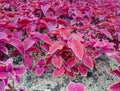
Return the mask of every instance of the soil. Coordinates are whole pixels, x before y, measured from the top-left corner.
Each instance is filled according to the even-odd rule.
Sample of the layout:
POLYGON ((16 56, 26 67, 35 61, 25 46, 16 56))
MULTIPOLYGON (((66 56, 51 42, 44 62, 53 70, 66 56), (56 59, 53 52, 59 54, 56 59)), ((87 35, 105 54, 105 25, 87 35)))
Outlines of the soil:
POLYGON ((110 70, 114 69, 118 66, 116 66, 117 62, 114 60, 106 58, 108 57, 103 56, 98 59, 97 60, 97 70, 95 71, 96 70, 91 70, 89 71, 87 76, 85 77, 84 77, 80 75, 78 75, 74 78, 70 78, 67 76, 63 76, 56 78, 55 79, 52 75, 52 72, 43 74, 42 76, 38 77, 34 74, 29 72, 28 72, 23 76, 23 80, 21 84, 17 84, 16 86, 17 88, 22 87, 26 88, 30 91, 66 91, 66 87, 69 83, 71 81, 75 82, 79 82, 83 83, 86 87, 87 91, 108 91, 108 89, 109 85, 113 84, 115 82, 120 81, 120 80, 117 76, 110 74, 110 70))

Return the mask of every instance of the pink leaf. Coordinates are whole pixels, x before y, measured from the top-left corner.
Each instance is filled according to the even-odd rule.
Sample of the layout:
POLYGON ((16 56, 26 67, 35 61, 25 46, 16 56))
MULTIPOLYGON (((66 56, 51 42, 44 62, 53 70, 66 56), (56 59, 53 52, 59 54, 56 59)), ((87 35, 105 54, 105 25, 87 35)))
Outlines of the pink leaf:
POLYGON ((70 71, 72 72, 67 72, 68 76, 73 77, 75 77, 75 75, 74 71, 70 71))
POLYGON ((60 35, 63 39, 68 40, 69 39, 71 35, 70 30, 69 28, 63 28, 61 29, 60 30, 60 35))
POLYGON ((21 83, 22 80, 20 76, 16 76, 16 81, 17 83, 21 83))
POLYGON ((22 55, 24 56, 25 52, 24 46, 23 45, 21 41, 17 39, 13 38, 14 39, 10 39, 9 44, 10 44, 16 48, 21 54, 22 55))
POLYGON ((52 41, 48 35, 46 34, 41 34, 38 32, 31 32, 31 35, 36 37, 42 40, 48 44, 51 44, 52 42, 52 41))
POLYGON ((67 62, 67 64, 71 67, 75 66, 76 62, 76 59, 74 58, 70 58, 67 62))
POLYGON ((55 56, 57 55, 53 56, 52 60, 52 64, 57 68, 61 68, 63 59, 62 58, 61 56, 55 56))
POLYGON ((68 41, 68 47, 71 48, 75 55, 75 56, 79 58, 79 60, 82 60, 84 53, 84 48, 82 44, 79 40, 74 38, 75 39, 73 39, 70 41, 68 41))
POLYGON ((40 52, 40 50, 38 48, 32 47, 27 50, 25 51, 29 53, 34 52, 40 52))
POLYGON ((64 46, 62 42, 58 41, 55 41, 50 47, 48 54, 54 54, 57 50, 61 50, 63 47, 64 46))
POLYGON ((28 36, 29 36, 31 32, 35 31, 36 27, 36 24, 35 23, 31 23, 27 25, 26 30, 28 36))
POLYGON ((113 84, 109 87, 109 91, 120 91, 120 82, 118 82, 113 84))
POLYGON ((82 76, 86 76, 88 71, 86 67, 82 64, 81 63, 78 67, 78 70, 82 76))
POLYGON ((19 22, 21 24, 27 24, 31 22, 32 20, 30 18, 26 18, 24 17, 20 19, 19 22))
POLYGON ((45 3, 43 2, 41 6, 42 11, 45 16, 46 14, 46 13, 50 7, 49 3, 45 3))
POLYGON ((30 69, 28 70, 32 70, 34 64, 34 60, 32 56, 31 55, 27 55, 27 57, 26 55, 23 61, 24 65, 30 69))
POLYGON ((94 65, 93 60, 90 58, 84 58, 83 61, 84 65, 91 69, 93 69, 94 65))
POLYGON ((86 91, 85 88, 85 87, 82 83, 78 83, 70 82, 66 89, 68 91, 86 91))
POLYGON ((10 40, 7 38, 7 34, 3 32, 0 32, 0 40, 4 39, 5 40, 10 40))
POLYGON ((116 70, 112 70, 111 73, 111 74, 118 75, 116 76, 120 77, 120 71, 116 70))
POLYGON ((26 72, 26 68, 23 66, 18 66, 14 67, 14 70, 17 76, 18 75, 19 76, 25 74, 26 72))
POLYGON ((5 85, 3 81, 4 80, 0 80, 0 91, 5 91, 5 85))
POLYGON ((34 47, 32 46, 36 43, 35 42, 34 40, 30 38, 26 38, 23 43, 25 48, 25 50, 27 50, 32 47, 34 47))
POLYGON ((54 77, 57 77, 63 75, 65 71, 63 67, 62 66, 59 70, 58 68, 55 69, 53 75, 54 73, 54 77))
POLYGON ((37 67, 35 71, 36 71, 37 76, 39 76, 43 74, 45 70, 43 67, 37 67))
POLYGON ((118 39, 120 42, 120 33, 118 33, 118 39))
POLYGON ((8 55, 8 49, 4 46, 0 46, 0 52, 1 50, 4 54, 8 55))
POLYGON ((65 26, 69 25, 69 23, 63 19, 59 19, 56 21, 60 24, 67 25, 65 26))
POLYGON ((40 67, 44 67, 45 63, 45 60, 43 59, 41 59, 39 60, 37 65, 40 67))
POLYGON ((8 77, 8 73, 6 72, 0 72, 0 79, 6 79, 8 77))
POLYGON ((51 44, 52 42, 52 41, 48 35, 46 34, 41 34, 41 35, 40 39, 44 41, 48 44, 51 44))
POLYGON ((105 29, 100 29, 99 31, 107 36, 108 38, 113 39, 113 38, 110 32, 105 29))
POLYGON ((22 31, 13 31, 12 34, 13 38, 16 38, 20 40, 22 39, 22 31))

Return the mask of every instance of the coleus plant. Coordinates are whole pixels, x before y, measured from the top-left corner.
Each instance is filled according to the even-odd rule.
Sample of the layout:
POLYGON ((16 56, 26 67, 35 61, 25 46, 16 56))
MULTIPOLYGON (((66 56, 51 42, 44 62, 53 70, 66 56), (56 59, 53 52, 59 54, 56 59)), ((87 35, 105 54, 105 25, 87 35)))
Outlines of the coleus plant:
MULTIPOLYGON (((49 71, 51 66, 55 67, 53 74, 56 77, 66 74, 71 77, 75 77, 75 73, 76 74, 80 73, 82 76, 86 76, 88 71, 94 69, 97 64, 95 60, 103 54, 107 54, 110 58, 111 57, 115 59, 120 63, 120 4, 119 0, 62 0, 0 0, 0 61, 4 67, 8 66, 7 60, 13 60, 8 58, 19 56, 22 57, 21 63, 23 64, 26 69, 36 73, 39 76, 43 74, 44 72, 49 71)), ((115 74, 119 76, 119 66, 118 69, 112 71, 111 73, 115 74)), ((10 65, 10 69, 14 69, 14 63, 11 62, 10 65)), ((120 86, 113 85, 110 89, 114 87, 117 88, 120 86)), ((1 83, 3 84, 3 78, 1 83)), ((4 88, 4 83, 3 86, 4 88)))
POLYGON ((19 83, 21 82, 21 76, 26 73, 26 69, 25 66, 21 65, 18 65, 14 66, 13 64, 13 60, 14 59, 10 58, 5 62, 0 62, 0 82, 1 84, 0 85, 1 89, 0 87, 1 91, 5 91, 5 86, 7 85, 11 88, 9 89, 15 88, 11 86, 8 81, 11 80, 13 81, 13 85, 15 80, 19 83))
POLYGON ((66 89, 66 91, 86 91, 85 87, 82 83, 78 83, 70 82, 66 89))

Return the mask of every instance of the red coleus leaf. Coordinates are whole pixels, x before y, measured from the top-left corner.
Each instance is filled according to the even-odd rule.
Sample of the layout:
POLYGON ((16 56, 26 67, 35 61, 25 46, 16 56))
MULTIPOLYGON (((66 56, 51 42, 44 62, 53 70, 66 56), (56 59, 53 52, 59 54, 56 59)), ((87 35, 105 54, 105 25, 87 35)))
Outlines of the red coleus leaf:
POLYGON ((13 39, 10 39, 8 43, 15 47, 21 54, 23 57, 25 53, 25 51, 24 46, 22 42, 19 40, 15 38, 11 38, 13 39))
POLYGON ((80 83, 78 83, 70 82, 66 89, 68 91, 86 91, 85 88, 84 84, 80 83))
POLYGON ((31 23, 27 25, 26 30, 28 36, 30 36, 30 33, 35 31, 36 27, 36 24, 35 23, 31 23))
POLYGON ((46 13, 50 7, 50 5, 51 4, 47 3, 42 2, 41 9, 44 15, 46 15, 46 13))
POLYGON ((113 38, 110 32, 105 29, 100 29, 99 31, 107 36, 108 38, 113 39, 113 38))
POLYGON ((54 77, 56 77, 60 76, 64 74, 65 70, 62 66, 60 69, 56 68, 55 70, 54 68, 54 74, 53 72, 54 77))
POLYGON ((45 63, 45 60, 43 59, 41 59, 39 60, 37 65, 41 67, 44 67, 45 63))
POLYGON ((109 91, 120 91, 120 82, 118 82, 113 84, 109 87, 109 91))
POLYGON ((23 43, 25 48, 25 50, 27 50, 32 47, 33 47, 34 43, 35 45, 35 40, 34 40, 30 38, 26 38, 23 43))
POLYGON ((118 33, 118 39, 120 42, 120 33, 118 33))
POLYGON ((23 61, 23 64, 27 67, 30 69, 28 70, 32 70, 34 63, 34 58, 30 55, 26 55, 23 61))
POLYGON ((7 34, 3 32, 0 32, 0 40, 4 39, 5 40, 10 40, 7 38, 7 34))
POLYGON ((82 60, 83 58, 84 52, 84 48, 82 44, 78 39, 74 38, 70 41, 68 41, 68 47, 71 48, 75 55, 75 56, 79 58, 79 60, 82 60))
POLYGON ((46 34, 41 34, 41 35, 40 39, 47 43, 47 44, 51 44, 52 42, 52 41, 48 35, 46 34))
POLYGON ((43 74, 45 70, 44 67, 37 67, 35 71, 37 76, 39 76, 43 74))
POLYGON ((3 80, 0 80, 0 91, 5 91, 5 85, 3 80))
POLYGON ((63 39, 68 40, 69 39, 71 35, 70 30, 69 28, 61 28, 60 30, 59 28, 60 34, 60 35, 63 39))
POLYGON ((118 69, 119 72, 120 70, 120 64, 117 69, 118 69))
POLYGON ((19 39, 20 41, 22 38, 22 31, 13 31, 12 33, 12 37, 15 38, 19 39))
POLYGON ((41 47, 41 48, 48 52, 49 50, 49 44, 45 43, 39 46, 41 47))
POLYGON ((78 70, 82 76, 86 76, 88 71, 88 70, 85 65, 81 64, 79 64, 78 69, 78 70))
POLYGON ((64 44, 60 41, 55 41, 50 47, 48 54, 54 54, 57 50, 61 50, 63 48, 64 44))
POLYGON ((11 29, 16 29, 17 27, 17 25, 13 23, 10 23, 6 25, 6 28, 11 29))
POLYGON ((75 58, 72 58, 68 59, 65 63, 64 61, 64 66, 66 70, 66 71, 71 72, 71 69, 74 65, 75 67, 76 62, 77 63, 75 58))
POLYGON ((25 66, 16 66, 15 65, 14 70, 18 77, 19 76, 20 76, 26 73, 26 69, 25 66))
POLYGON ((57 21, 58 23, 66 26, 70 24, 69 23, 63 19, 58 19, 57 21))
POLYGON ((45 70, 45 60, 44 59, 40 59, 37 64, 37 66, 35 70, 36 74, 38 75, 36 76, 39 76, 43 74, 45 70))
POLYGON ((41 34, 38 32, 31 32, 31 35, 38 38, 42 40, 48 44, 51 44, 52 42, 52 41, 48 35, 46 34, 41 34))
POLYGON ((40 50, 38 48, 32 47, 27 50, 25 51, 29 53, 34 52, 40 52, 40 50))
POLYGON ((4 54, 8 55, 8 49, 4 46, 0 46, 0 52, 1 50, 4 54))
POLYGON ((71 71, 65 72, 69 75, 67 76, 74 77, 75 77, 75 72, 73 70, 71 71))
POLYGON ((113 70, 112 69, 111 74, 118 75, 116 76, 120 77, 120 71, 118 70, 113 70))
POLYGON ((22 80, 20 76, 16 76, 16 79, 15 79, 17 83, 19 83, 20 84, 22 80))
POLYGON ((70 58, 69 60, 68 58, 67 64, 71 67, 76 66, 74 65, 78 62, 75 60, 78 60, 74 58, 70 58))
POLYGON ((2 73, 0 70, 0 79, 6 79, 8 77, 8 73, 3 71, 2 73))
POLYGON ((27 24, 31 22, 32 20, 32 19, 25 17, 24 17, 20 19, 18 23, 23 24, 27 24))
POLYGON ((94 65, 93 60, 90 58, 83 58, 83 61, 84 65, 91 69, 93 69, 94 65))
POLYGON ((63 61, 62 57, 60 56, 55 55, 55 56, 52 57, 52 64, 57 68, 61 68, 63 61))

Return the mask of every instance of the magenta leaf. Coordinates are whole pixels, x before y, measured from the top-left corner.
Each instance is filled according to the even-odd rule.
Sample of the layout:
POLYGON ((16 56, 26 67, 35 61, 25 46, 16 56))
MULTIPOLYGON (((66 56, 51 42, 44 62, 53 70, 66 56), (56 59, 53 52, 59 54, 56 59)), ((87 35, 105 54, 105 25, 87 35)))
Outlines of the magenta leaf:
POLYGON ((55 41, 50 47, 48 54, 54 54, 57 50, 61 50, 63 48, 64 44, 63 43, 59 41, 55 41))
POLYGON ((23 64, 27 67, 28 67, 29 70, 32 70, 34 63, 34 58, 30 55, 26 55, 23 61, 23 64))
POLYGON ((37 65, 41 67, 44 67, 45 63, 45 60, 43 59, 41 59, 39 60, 37 65))
POLYGON ((35 71, 36 71, 37 76, 41 76, 44 72, 45 71, 44 67, 37 67, 35 71))
POLYGON ((0 52, 1 50, 4 54, 8 55, 8 49, 4 46, 0 46, 0 52))
POLYGON ((51 44, 52 42, 52 41, 48 35, 46 34, 41 34, 38 32, 31 32, 31 35, 38 38, 42 40, 48 44, 51 44))
POLYGON ((61 56, 54 55, 56 56, 53 56, 52 60, 52 64, 57 68, 61 68, 63 61, 63 60, 61 56))
POLYGON ((82 64, 81 63, 78 67, 78 70, 82 76, 86 76, 88 71, 88 69, 82 64))
POLYGON ((118 82, 113 84, 109 87, 109 91, 120 91, 120 82, 118 82))
POLYGON ((69 39, 71 35, 70 30, 69 28, 61 28, 60 31, 60 35, 63 39, 68 40, 69 39))
POLYGON ((0 70, 0 79, 5 79, 9 76, 7 72, 1 72, 0 70))
POLYGON ((79 58, 79 60, 82 60, 83 58, 84 52, 84 48, 82 44, 78 39, 74 38, 70 41, 68 41, 68 47, 71 48, 75 55, 75 56, 79 58))
POLYGON ((110 32, 105 29, 100 29, 99 31, 107 36, 108 38, 113 39, 113 38, 110 32))
POLYGON ((5 85, 3 80, 0 80, 0 91, 5 91, 5 85))
POLYGON ((23 66, 16 66, 15 65, 14 70, 16 74, 16 75, 20 76, 26 73, 26 68, 23 66))
POLYGON ((116 70, 112 70, 111 73, 111 74, 118 75, 116 76, 120 77, 120 71, 116 70))
POLYGON ((10 39, 8 43, 15 47, 21 54, 23 57, 25 53, 25 51, 24 46, 22 42, 19 40, 15 38, 11 39, 10 39))
POLYGON ((66 89, 68 91, 86 91, 85 88, 84 84, 80 83, 78 83, 70 82, 66 89))
POLYGON ((55 70, 54 68, 54 74, 53 72, 54 77, 57 77, 63 75, 65 71, 63 67, 59 68, 61 69, 56 68, 55 70))
POLYGON ((12 33, 12 37, 15 38, 19 39, 20 41, 22 38, 22 31, 13 31, 12 33))
POLYGON ((84 65, 91 69, 93 69, 94 65, 93 60, 90 58, 83 58, 83 61, 84 65))
POLYGON ((35 42, 34 40, 30 38, 26 38, 23 43, 25 48, 25 50, 27 50, 32 47, 34 47, 32 46, 36 43, 35 42))
POLYGON ((21 83, 22 80, 20 76, 16 76, 16 81, 17 83, 21 83))
POLYGON ((41 9, 44 15, 46 15, 46 13, 50 7, 49 3, 46 3, 42 2, 41 9))

